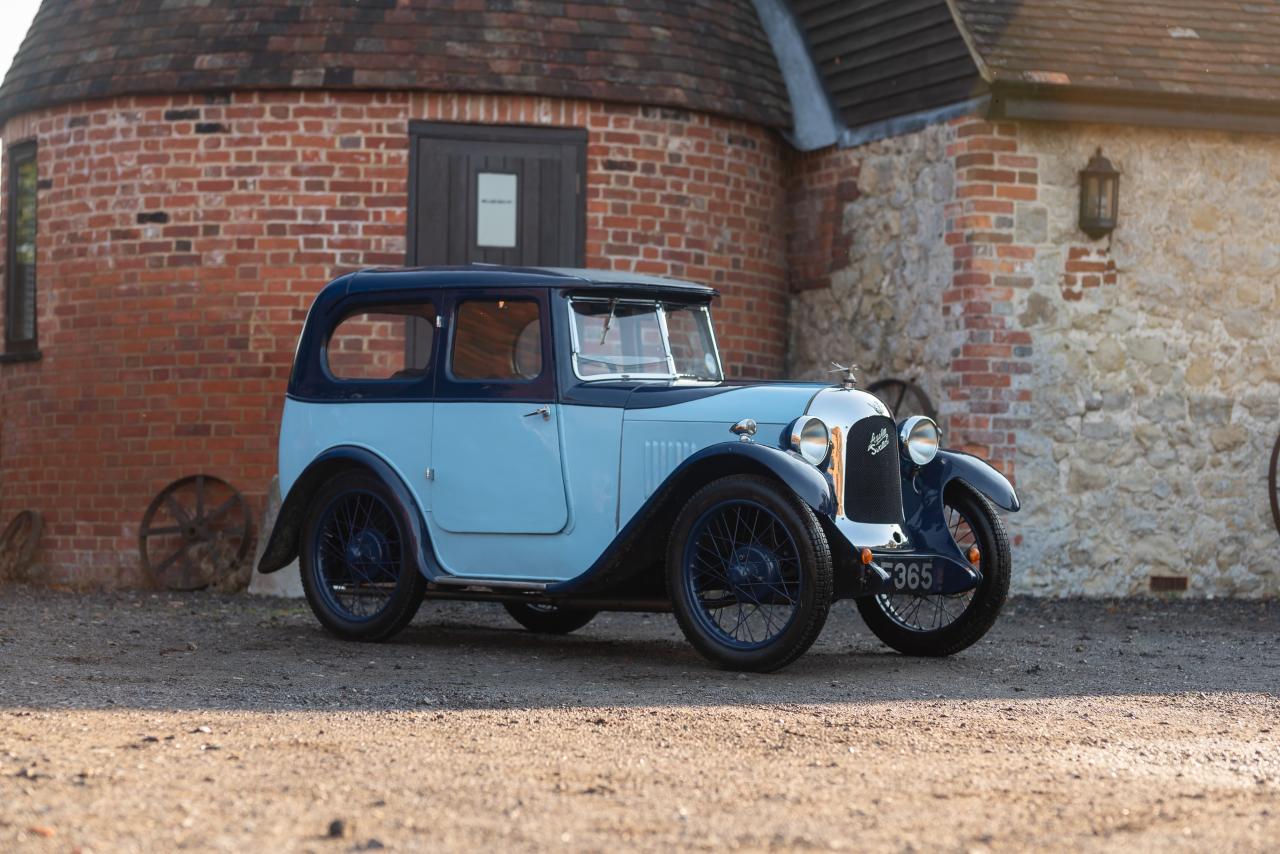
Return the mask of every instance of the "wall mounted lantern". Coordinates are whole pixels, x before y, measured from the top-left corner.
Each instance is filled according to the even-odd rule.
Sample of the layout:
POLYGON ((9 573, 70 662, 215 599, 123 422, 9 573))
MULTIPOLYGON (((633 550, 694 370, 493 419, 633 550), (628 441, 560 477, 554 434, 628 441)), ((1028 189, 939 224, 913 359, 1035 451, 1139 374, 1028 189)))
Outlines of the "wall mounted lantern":
POLYGON ((1080 173, 1080 203, 1079 228, 1094 239, 1107 235, 1116 228, 1118 217, 1118 189, 1120 173, 1099 149, 1080 173))

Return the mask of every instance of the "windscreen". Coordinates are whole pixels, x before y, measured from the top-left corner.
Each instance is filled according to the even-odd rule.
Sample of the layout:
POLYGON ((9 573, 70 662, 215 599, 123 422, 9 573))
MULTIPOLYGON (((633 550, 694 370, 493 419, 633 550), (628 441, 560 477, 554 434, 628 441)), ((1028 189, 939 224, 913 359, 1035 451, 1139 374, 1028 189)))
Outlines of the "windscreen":
POLYGON ((704 306, 615 299, 576 299, 571 303, 576 342, 574 360, 576 373, 584 379, 609 378, 653 378, 719 382, 722 374, 711 328, 709 314, 704 306))
POLYGON ((573 315, 577 337, 576 370, 582 378, 606 376, 650 376, 669 377, 671 373, 667 360, 656 303, 636 303, 617 300, 601 301, 573 301, 573 315))

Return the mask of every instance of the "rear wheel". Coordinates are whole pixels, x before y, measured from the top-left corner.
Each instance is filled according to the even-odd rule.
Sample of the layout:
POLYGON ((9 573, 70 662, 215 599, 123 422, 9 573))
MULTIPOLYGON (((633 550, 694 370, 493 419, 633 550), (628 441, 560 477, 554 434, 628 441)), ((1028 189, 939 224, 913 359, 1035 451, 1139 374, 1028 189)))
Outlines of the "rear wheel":
POLYGON ((781 668, 808 650, 824 626, 833 596, 832 564, 826 536, 812 510, 784 487, 769 478, 737 474, 714 481, 696 493, 678 515, 666 557, 668 589, 678 623, 692 646, 722 668, 766 672, 781 668))
POLYGON ((509 615, 527 630, 544 634, 568 634, 586 625, 597 615, 598 611, 569 609, 549 604, 519 603, 505 603, 504 606, 509 615))
POLYGON ((1007 597, 1011 570, 1011 555, 1005 527, 994 507, 984 496, 963 482, 954 481, 948 486, 944 499, 944 513, 949 531, 963 554, 976 544, 980 553, 979 570, 983 579, 976 589, 952 595, 883 594, 856 599, 859 612, 870 629, 885 644, 904 654, 937 657, 951 655, 973 645, 992 627, 1007 597))
POLYGON ((402 630, 412 620, 422 601, 427 586, 410 552, 408 513, 381 480, 364 471, 348 471, 335 476, 324 485, 312 504, 304 531, 301 553, 301 576, 306 597, 318 620, 335 635, 347 640, 382 641, 402 630))

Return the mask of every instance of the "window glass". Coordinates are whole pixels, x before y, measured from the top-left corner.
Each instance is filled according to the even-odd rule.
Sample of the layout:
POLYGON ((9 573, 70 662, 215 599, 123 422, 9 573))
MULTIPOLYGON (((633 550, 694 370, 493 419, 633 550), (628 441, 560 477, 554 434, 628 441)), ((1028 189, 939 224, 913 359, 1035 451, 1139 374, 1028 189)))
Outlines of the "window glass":
POLYGON ((432 337, 434 332, 435 310, 430 304, 417 303, 412 305, 379 306, 347 315, 331 333, 326 349, 326 355, 329 371, 336 379, 369 381, 386 380, 409 380, 425 376, 429 367, 432 337))
POLYGON ((666 304, 665 309, 671 350, 678 377, 698 380, 719 381, 723 379, 712 335, 708 312, 701 306, 666 304))
POLYGON ((527 381, 535 379, 542 373, 542 348, 539 304, 534 300, 517 299, 513 300, 468 300, 460 304, 455 323, 451 369, 456 379, 470 381, 527 381))
POLYGON ((8 234, 10 261, 6 279, 6 349, 13 351, 28 351, 36 349, 36 259, 38 175, 35 146, 15 146, 10 153, 9 195, 8 204, 8 234))
POLYGON ((575 361, 576 369, 580 377, 655 375, 666 377, 670 376, 656 303, 630 303, 617 300, 575 300, 572 304, 577 342, 575 361))

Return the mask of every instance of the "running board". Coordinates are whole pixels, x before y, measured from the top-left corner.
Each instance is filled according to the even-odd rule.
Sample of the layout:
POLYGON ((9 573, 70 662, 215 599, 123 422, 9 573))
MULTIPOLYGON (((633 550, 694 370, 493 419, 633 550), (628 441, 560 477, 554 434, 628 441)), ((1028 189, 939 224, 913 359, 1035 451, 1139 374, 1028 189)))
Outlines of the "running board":
POLYGON ((429 580, 429 586, 476 588, 495 590, 511 590, 540 592, 546 590, 553 582, 533 582, 454 576, 441 576, 429 580))

